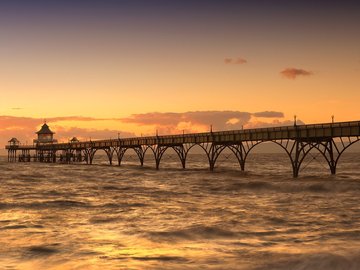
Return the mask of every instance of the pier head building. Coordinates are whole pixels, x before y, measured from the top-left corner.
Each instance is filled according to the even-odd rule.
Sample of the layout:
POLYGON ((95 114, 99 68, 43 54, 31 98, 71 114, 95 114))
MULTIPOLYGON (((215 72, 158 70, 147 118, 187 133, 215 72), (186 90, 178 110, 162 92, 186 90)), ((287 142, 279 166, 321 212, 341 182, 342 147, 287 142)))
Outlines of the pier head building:
POLYGON ((34 144, 46 144, 57 143, 57 140, 53 138, 53 136, 55 133, 50 130, 49 126, 45 123, 44 123, 39 131, 36 132, 37 136, 38 136, 37 139, 35 139, 33 140, 34 144))

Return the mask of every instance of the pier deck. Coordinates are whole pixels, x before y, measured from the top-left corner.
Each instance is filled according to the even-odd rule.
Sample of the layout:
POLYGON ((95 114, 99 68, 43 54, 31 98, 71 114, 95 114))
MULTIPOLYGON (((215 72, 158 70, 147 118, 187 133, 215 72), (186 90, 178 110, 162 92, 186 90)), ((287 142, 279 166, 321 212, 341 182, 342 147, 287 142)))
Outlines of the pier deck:
POLYGON ((139 158, 140 164, 144 165, 144 156, 147 151, 152 151, 156 162, 156 169, 159 169, 162 156, 168 148, 173 148, 179 157, 182 167, 185 168, 187 155, 193 146, 198 145, 204 150, 208 158, 210 170, 214 170, 217 159, 223 150, 229 148, 238 160, 241 170, 245 169, 246 158, 251 150, 257 145, 264 142, 273 142, 281 146, 288 155, 293 169, 293 176, 297 177, 303 160, 311 150, 315 149, 319 151, 328 163, 331 173, 335 174, 338 161, 343 152, 360 139, 360 121, 343 122, 305 125, 286 126, 250 129, 171 135, 112 139, 64 143, 39 143, 31 145, 7 145, 9 162, 23 161, 60 162, 84 162, 91 165, 95 154, 99 150, 104 150, 111 165, 113 157, 117 156, 119 166, 125 153, 129 149, 133 149, 139 158))

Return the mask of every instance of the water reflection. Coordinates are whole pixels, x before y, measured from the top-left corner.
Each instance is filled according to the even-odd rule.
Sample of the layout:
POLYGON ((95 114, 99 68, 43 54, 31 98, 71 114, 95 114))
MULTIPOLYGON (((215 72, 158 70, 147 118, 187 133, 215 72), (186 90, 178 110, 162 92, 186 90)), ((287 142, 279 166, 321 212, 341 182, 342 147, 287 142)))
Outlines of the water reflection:
MULTIPOLYGON (((11 164, 1 161, 0 240, 0 266, 5 269, 205 269, 360 269, 357 251, 360 245, 360 213, 358 204, 360 187, 359 155, 344 155, 338 175, 334 177, 318 171, 315 167, 296 181, 288 176, 287 160, 271 155, 254 156, 248 172, 244 173, 232 169, 235 163, 229 162, 225 171, 226 163, 214 173, 198 169, 206 166, 201 158, 194 168, 189 170, 165 169, 158 171, 148 167, 140 168, 133 166, 114 167, 104 166, 82 166, 51 164, 11 164), (264 166, 268 161, 272 166, 264 166)), ((175 160, 167 166, 179 167, 175 160)))

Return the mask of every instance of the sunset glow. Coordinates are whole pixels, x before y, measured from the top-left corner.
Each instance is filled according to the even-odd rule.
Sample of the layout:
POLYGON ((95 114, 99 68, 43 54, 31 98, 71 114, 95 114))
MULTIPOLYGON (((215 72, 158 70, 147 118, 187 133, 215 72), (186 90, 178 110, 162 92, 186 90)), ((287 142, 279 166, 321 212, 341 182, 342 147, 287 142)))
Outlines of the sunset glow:
POLYGON ((207 1, 206 6, 200 1, 150 1, 94 1, 86 1, 85 5, 79 1, 52 3, 45 1, 8 1, 0 3, 1 62, 0 99, 0 140, 3 145, 11 136, 18 136, 22 142, 33 139, 35 132, 46 118, 61 141, 76 135, 83 139, 89 138, 116 137, 120 133, 124 136, 138 136, 142 134, 167 133, 206 131, 211 123, 215 130, 289 124, 295 114, 304 123, 330 122, 333 114, 336 121, 358 120, 360 116, 359 106, 360 66, 359 5, 352 1, 341 3, 318 1, 314 3, 278 1, 207 1), (253 114, 266 111, 280 112, 276 117, 257 118, 253 114), (228 116, 229 112, 236 115, 250 114, 247 118, 228 116), (148 116, 154 120, 147 124, 148 116))
POLYGON ((0 269, 35 270, 193 270, 204 269, 265 270, 360 270, 360 169, 360 1, 231 0, 0 0, 0 269))

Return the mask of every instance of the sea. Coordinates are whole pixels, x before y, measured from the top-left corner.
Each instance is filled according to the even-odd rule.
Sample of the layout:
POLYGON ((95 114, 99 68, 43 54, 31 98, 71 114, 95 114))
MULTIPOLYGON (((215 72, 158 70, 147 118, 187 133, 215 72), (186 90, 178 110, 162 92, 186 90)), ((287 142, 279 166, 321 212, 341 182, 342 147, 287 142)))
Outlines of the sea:
POLYGON ((33 269, 39 270, 92 269, 228 269, 253 270, 360 270, 360 153, 345 153, 340 159, 336 175, 331 175, 328 166, 320 156, 312 153, 304 162, 299 178, 292 178, 291 164, 287 156, 279 153, 254 153, 248 156, 245 171, 240 170, 236 160, 231 155, 221 154, 214 172, 210 172, 206 156, 198 154, 189 155, 186 170, 181 169, 181 164, 174 153, 165 154, 158 171, 151 156, 147 156, 143 168, 134 155, 125 156, 121 166, 109 165, 106 156, 96 154, 94 165, 49 163, 8 163, 6 157, 0 157, 0 270, 33 269))

